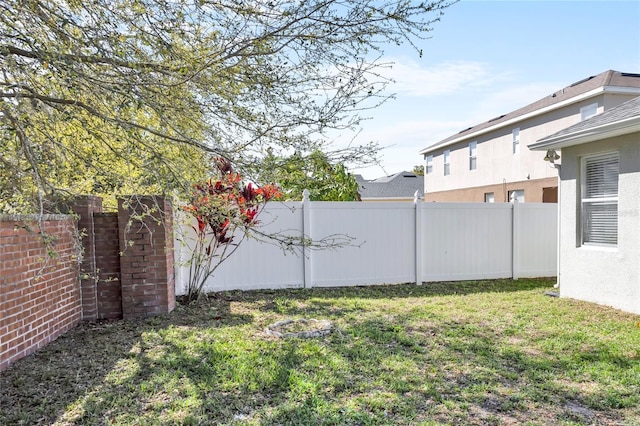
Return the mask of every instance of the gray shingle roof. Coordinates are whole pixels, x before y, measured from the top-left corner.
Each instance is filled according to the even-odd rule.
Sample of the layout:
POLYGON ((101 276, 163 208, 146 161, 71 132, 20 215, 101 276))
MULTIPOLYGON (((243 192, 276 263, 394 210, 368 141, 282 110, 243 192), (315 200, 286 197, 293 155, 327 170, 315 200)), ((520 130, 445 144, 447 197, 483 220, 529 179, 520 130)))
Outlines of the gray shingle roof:
POLYGON ((609 70, 600 74, 583 79, 555 92, 548 96, 526 106, 516 110, 471 127, 449 137, 437 142, 422 150, 421 153, 425 153, 429 151, 445 145, 452 141, 491 127, 498 126, 502 123, 527 114, 559 103, 601 87, 608 86, 640 88, 640 74, 628 73, 611 70, 609 70))
POLYGON ((395 174, 372 180, 366 180, 360 175, 354 175, 359 185, 359 190, 360 194, 363 199, 370 198, 404 198, 413 197, 417 189, 422 195, 424 188, 424 177, 418 176, 411 172, 404 171, 395 174))

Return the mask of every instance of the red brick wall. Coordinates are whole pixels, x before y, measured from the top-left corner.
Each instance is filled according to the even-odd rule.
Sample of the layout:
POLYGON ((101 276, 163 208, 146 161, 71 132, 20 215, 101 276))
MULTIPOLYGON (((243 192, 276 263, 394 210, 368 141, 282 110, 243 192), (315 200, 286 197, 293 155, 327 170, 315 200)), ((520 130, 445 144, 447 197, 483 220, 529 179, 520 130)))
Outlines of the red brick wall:
POLYGON ((119 240, 118 225, 118 213, 93 213, 95 265, 97 278, 97 319, 115 319, 122 318, 122 299, 121 294, 119 240))
POLYGON ((121 268, 123 319, 157 315, 171 312, 175 306, 175 289, 173 255, 172 212, 171 203, 161 197, 137 197, 133 199, 119 201, 120 250, 122 254, 120 261, 121 268))
POLYGON ((133 209, 121 207, 117 213, 102 213, 101 198, 88 196, 78 199, 72 209, 78 217, 77 221, 71 216, 45 216, 43 221, 44 233, 55 237, 55 244, 51 246, 56 256, 50 257, 41 236, 38 224, 33 217, 0 216, 0 372, 13 362, 35 351, 71 328, 82 319, 88 320, 143 317, 171 312, 175 306, 175 290, 173 256, 172 213, 171 203, 161 197, 140 197, 133 209), (142 223, 137 218, 139 213, 145 211, 151 214, 143 216, 142 223), (82 254, 78 247, 79 242, 83 248, 82 254), (79 228, 82 238, 77 240, 79 228), (81 254, 83 263, 77 262, 81 254))
POLYGON ((37 350, 73 327, 81 320, 81 303, 78 276, 78 250, 76 240, 76 222, 69 216, 46 216, 42 224, 45 235, 55 237, 55 243, 50 247, 55 253, 54 257, 49 256, 41 235, 38 223, 30 216, 0 216, 0 372, 12 362, 37 350))
POLYGON ((167 276, 167 281, 165 295, 166 295, 167 311, 170 312, 174 310, 176 305, 175 284, 175 268, 174 259, 175 261, 174 244, 175 239, 174 234, 173 209, 172 204, 168 201, 164 199, 165 219, 164 223, 165 237, 165 241, 163 270, 164 270, 167 276))
POLYGON ((82 235, 83 257, 81 267, 81 273, 80 278, 83 319, 89 321, 98 319, 98 314, 97 283, 98 279, 95 261, 95 233, 93 216, 95 212, 102 212, 102 198, 95 196, 83 196, 76 199, 72 207, 73 212, 77 215, 78 227, 82 235))

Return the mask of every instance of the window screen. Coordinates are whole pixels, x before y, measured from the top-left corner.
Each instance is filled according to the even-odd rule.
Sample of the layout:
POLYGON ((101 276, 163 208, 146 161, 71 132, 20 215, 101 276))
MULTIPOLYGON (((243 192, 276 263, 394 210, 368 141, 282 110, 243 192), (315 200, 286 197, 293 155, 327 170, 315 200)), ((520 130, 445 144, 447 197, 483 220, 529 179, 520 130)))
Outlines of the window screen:
POLYGON ((476 170, 477 168, 477 142, 471 142, 469 145, 469 170, 476 170))
POLYGON ((520 138, 520 130, 519 128, 515 128, 512 132, 512 153, 514 154, 518 154, 519 152, 520 138))
POLYGON ((597 114, 597 110, 598 104, 594 103, 580 108, 581 120, 582 121, 583 121, 597 114))
POLYGON ((446 176, 450 174, 450 152, 449 150, 445 150, 444 153, 444 175, 446 176))
POLYGON ((619 157, 617 153, 591 157, 583 159, 582 196, 581 210, 582 218, 582 243, 589 244, 617 245, 618 215, 618 191, 619 157))
POLYGON ((430 155, 426 157, 426 168, 425 173, 427 174, 431 174, 433 171, 433 157, 434 156, 430 155))

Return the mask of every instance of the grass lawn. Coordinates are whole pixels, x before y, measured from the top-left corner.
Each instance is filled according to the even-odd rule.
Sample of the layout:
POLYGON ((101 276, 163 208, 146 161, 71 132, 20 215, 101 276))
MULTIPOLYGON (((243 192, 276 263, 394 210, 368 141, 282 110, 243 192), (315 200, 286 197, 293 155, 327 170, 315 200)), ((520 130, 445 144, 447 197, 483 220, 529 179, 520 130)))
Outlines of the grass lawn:
POLYGON ((640 317, 595 305, 545 296, 552 280, 513 280, 356 288, 267 291, 221 293, 196 306, 178 307, 171 315, 143 320, 83 324, 37 353, 17 362, 0 375, 0 424, 112 425, 185 424, 397 425, 435 424, 508 425, 640 425, 640 317), (264 332, 267 325, 289 318, 330 319, 335 330, 327 336, 309 339, 279 339, 264 332))

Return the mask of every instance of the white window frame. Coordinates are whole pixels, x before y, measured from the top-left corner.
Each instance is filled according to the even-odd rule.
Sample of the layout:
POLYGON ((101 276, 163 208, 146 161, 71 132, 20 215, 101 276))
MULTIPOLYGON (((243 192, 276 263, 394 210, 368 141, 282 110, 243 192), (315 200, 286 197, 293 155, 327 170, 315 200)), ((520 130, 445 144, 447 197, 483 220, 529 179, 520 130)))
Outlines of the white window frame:
POLYGON ((515 155, 519 153, 520 149, 520 128, 514 128, 512 131, 512 153, 515 155))
POLYGON ((495 197, 494 192, 488 192, 484 194, 484 202, 487 203, 494 203, 495 201, 495 197))
POLYGON ((586 246, 618 247, 618 229, 619 167, 620 161, 618 152, 610 152, 591 156, 586 156, 581 159, 581 194, 579 210, 580 224, 580 244, 586 246), (600 208, 605 206, 605 210, 593 210, 594 207, 600 208), (594 231, 594 224, 599 228, 594 231), (599 176, 603 181, 598 181, 599 176), (588 168, 592 168, 591 173, 588 168))
POLYGON ((477 168, 477 141, 474 141, 469 143, 469 170, 476 170, 477 168))
POLYGON ((444 176, 446 176, 450 175, 450 150, 446 150, 443 152, 444 168, 444 176))
POLYGON ((597 113, 598 103, 593 103, 588 105, 587 105, 580 108, 581 121, 583 121, 587 119, 596 115, 597 113))
POLYGON ((428 155, 430 156, 426 156, 425 174, 429 174, 433 173, 433 155, 428 155))

